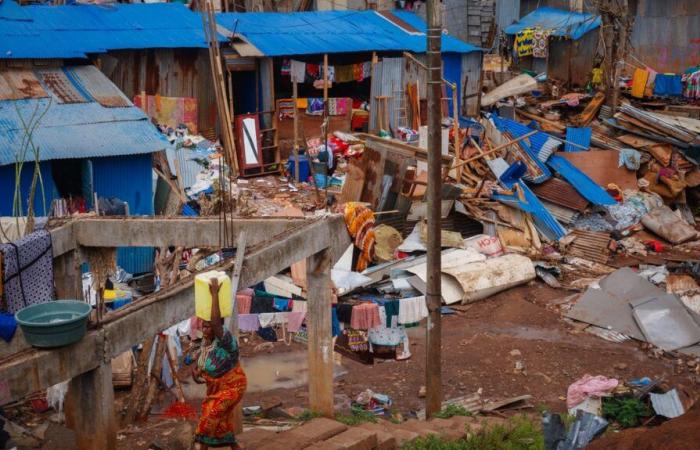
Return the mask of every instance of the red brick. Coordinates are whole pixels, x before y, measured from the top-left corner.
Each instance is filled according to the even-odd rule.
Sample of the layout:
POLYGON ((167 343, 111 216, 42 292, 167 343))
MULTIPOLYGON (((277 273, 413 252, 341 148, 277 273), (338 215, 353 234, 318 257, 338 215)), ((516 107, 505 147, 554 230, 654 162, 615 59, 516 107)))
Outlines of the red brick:
POLYGON ((375 448, 377 443, 377 437, 376 432, 360 428, 351 428, 346 431, 333 437, 325 442, 339 445, 342 450, 371 450, 375 448))

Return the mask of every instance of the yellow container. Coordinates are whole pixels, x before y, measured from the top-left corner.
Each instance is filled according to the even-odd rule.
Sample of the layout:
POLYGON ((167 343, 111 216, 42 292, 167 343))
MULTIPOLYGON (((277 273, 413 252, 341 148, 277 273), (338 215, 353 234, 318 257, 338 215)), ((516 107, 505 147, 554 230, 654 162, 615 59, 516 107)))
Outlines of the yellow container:
POLYGON ((195 313, 197 317, 207 321, 211 320, 211 309, 212 301, 209 286, 210 279, 217 278, 220 288, 218 298, 221 317, 229 317, 232 313, 232 302, 231 281, 229 277, 225 272, 217 271, 210 271, 195 276, 195 313))

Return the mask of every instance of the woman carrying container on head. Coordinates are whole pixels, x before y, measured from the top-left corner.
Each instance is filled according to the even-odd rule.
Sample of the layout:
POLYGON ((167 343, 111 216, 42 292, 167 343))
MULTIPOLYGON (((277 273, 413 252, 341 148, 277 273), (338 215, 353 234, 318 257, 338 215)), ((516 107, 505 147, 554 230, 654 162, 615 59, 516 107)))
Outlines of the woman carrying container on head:
POLYGON ((211 447, 228 447, 239 450, 235 436, 234 411, 236 406, 241 400, 247 386, 247 379, 239 363, 239 350, 236 338, 223 329, 223 321, 218 300, 219 296, 219 284, 217 278, 212 278, 209 285, 212 300, 210 321, 203 321, 203 340, 196 366, 193 370, 193 379, 198 383, 206 383, 207 389, 206 396, 202 404, 202 414, 195 432, 195 441, 202 450, 211 447))

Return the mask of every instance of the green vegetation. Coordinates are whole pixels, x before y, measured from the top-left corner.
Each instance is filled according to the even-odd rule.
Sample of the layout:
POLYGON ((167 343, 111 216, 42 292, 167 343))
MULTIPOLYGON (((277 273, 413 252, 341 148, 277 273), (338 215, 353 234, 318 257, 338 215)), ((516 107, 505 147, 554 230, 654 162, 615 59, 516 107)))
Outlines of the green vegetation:
POLYGON ((433 436, 419 439, 402 447, 403 450, 537 450, 544 449, 544 439, 540 427, 525 416, 518 416, 510 419, 506 424, 493 426, 480 431, 467 438, 455 441, 449 441, 433 436))
POLYGON ((623 428, 629 428, 638 426, 641 422, 641 419, 652 415, 652 412, 647 404, 635 397, 612 397, 610 398, 604 398, 602 408, 603 415, 606 419, 617 422, 623 428))
POLYGON ((304 412, 297 417, 299 420, 305 422, 311 420, 315 418, 322 417, 322 414, 306 409, 308 410, 304 410, 304 412))
POLYGON ((375 414, 370 411, 365 410, 358 407, 352 407, 349 414, 337 414, 336 419, 337 421, 349 426, 353 426, 368 422, 374 423, 377 422, 377 418, 375 414))
POLYGON ((433 415, 437 418, 447 419, 456 416, 472 416, 472 412, 468 410, 463 406, 450 404, 446 406, 439 412, 433 415))

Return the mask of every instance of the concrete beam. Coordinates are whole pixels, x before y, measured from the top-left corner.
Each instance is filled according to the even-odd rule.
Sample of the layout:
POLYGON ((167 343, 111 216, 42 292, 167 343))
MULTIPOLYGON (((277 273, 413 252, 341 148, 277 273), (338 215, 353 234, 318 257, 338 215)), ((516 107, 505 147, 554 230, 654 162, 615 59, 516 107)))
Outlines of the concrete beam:
MULTIPOLYGON (((104 361, 104 331, 96 330, 88 333, 82 340, 72 345, 55 349, 42 350, 31 348, 0 361, 0 405, 18 400, 28 395, 67 380, 96 368, 104 361)), ((14 339, 22 339, 20 335, 14 339)))
MULTIPOLYGON (((218 217, 194 218, 156 218, 150 217, 108 218, 100 217, 82 219, 73 223, 75 240, 80 246, 95 247, 157 247, 180 246, 189 248, 206 247, 219 247, 221 243, 220 238, 220 229, 221 223, 218 217)), ((230 225, 229 230, 234 237, 245 230, 248 244, 255 245, 310 221, 303 218, 259 218, 254 219, 234 219, 230 225)))
MULTIPOLYGON (((338 260, 349 243, 349 239, 342 216, 333 216, 298 228, 290 232, 272 239, 268 242, 246 250, 239 286, 244 287, 251 286, 289 267, 293 263, 315 254, 328 247, 333 263, 338 260)), ((104 328, 106 335, 106 354, 115 357, 138 343, 171 326, 194 315, 193 276, 166 290, 144 298, 106 316, 104 328)), ((217 270, 232 271, 234 263, 232 259, 215 268, 217 270)))

